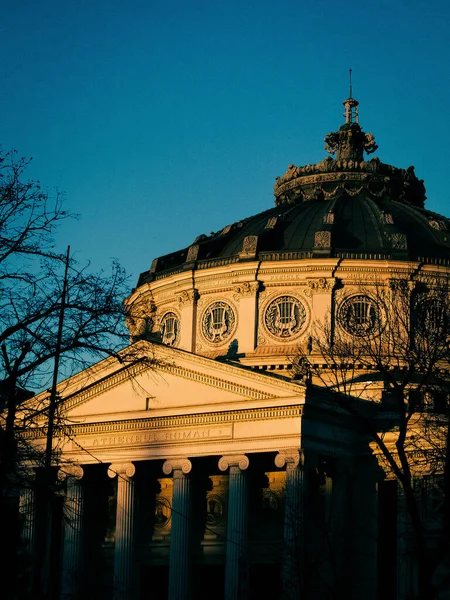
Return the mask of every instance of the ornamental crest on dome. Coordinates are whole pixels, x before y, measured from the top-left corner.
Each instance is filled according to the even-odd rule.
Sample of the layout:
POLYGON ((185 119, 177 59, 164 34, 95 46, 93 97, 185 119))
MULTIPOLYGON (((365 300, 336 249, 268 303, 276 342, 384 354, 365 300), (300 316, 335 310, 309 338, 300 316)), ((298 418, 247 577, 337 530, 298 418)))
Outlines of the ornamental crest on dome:
POLYGON ((331 232, 329 231, 317 231, 316 233, 315 231, 314 242, 314 247, 317 248, 330 248, 331 246, 331 232))
POLYGON ((197 260, 199 252, 199 246, 198 244, 194 244, 189 247, 187 255, 186 262, 193 262, 197 260))
POLYGON ((393 248, 397 250, 406 250, 407 248, 407 238, 405 234, 401 233, 394 233, 389 236, 388 236, 393 248))
POLYGON ((234 331, 236 324, 236 319, 235 314, 232 308, 228 303, 221 301, 216 301, 209 305, 203 313, 201 324, 201 332, 206 341, 213 344, 221 344, 231 337, 234 331))
POLYGON ((300 334, 306 324, 307 318, 307 313, 304 305, 297 297, 285 295, 275 298, 269 304, 264 314, 264 324, 269 333, 278 338, 283 339, 291 338, 300 334))

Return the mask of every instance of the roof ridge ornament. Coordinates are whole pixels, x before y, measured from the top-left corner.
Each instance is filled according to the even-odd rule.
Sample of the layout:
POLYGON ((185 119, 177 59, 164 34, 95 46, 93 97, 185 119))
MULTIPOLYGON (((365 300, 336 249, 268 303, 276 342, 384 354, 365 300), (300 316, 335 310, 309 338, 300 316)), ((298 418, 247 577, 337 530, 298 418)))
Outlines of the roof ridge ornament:
POLYGON ((343 101, 343 105, 345 106, 345 114, 346 124, 351 125, 352 123, 359 124, 359 114, 358 110, 359 102, 353 98, 352 93, 352 70, 350 67, 349 72, 350 85, 349 88, 349 98, 343 101))
POLYGON ((337 160, 352 160, 358 162, 363 161, 364 151, 368 154, 375 152, 378 146, 375 142, 374 134, 365 133, 359 125, 359 112, 358 110, 359 102, 352 97, 352 69, 349 70, 350 80, 350 97, 342 102, 345 107, 345 116, 346 122, 340 128, 338 132, 334 132, 328 133, 324 140, 326 144, 324 149, 333 155, 337 152, 337 160))

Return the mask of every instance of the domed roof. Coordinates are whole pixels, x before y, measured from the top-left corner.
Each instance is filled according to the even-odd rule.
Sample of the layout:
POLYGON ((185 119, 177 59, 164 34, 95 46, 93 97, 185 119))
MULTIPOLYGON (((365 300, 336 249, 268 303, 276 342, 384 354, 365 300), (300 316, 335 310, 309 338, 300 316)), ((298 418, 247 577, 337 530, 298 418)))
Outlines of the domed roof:
POLYGON ((377 149, 373 135, 364 133, 358 122, 358 102, 352 97, 343 102, 346 110, 346 121, 337 132, 329 133, 325 138, 325 149, 337 158, 329 156, 319 163, 300 167, 290 165, 284 175, 275 179, 275 207, 227 226, 214 234, 198 236, 189 247, 155 259, 149 271, 141 274, 138 285, 185 270, 202 269, 251 260, 285 260, 326 257, 366 259, 394 259, 446 264, 450 263, 450 220, 423 207, 426 197, 423 181, 417 178, 412 167, 401 169, 382 163, 377 157, 364 161, 364 152, 370 154, 377 149))

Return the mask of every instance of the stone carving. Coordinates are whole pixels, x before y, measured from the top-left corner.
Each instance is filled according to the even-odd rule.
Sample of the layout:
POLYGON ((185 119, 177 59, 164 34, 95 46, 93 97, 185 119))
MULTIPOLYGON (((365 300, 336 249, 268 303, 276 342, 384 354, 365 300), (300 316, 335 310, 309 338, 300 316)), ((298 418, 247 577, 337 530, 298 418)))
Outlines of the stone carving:
POLYGON ((415 174, 415 169, 413 165, 405 169, 403 181, 404 187, 403 192, 401 195, 401 199, 412 204, 422 206, 426 198, 425 193, 425 188, 423 180, 419 180, 415 174))
POLYGON ((244 237, 241 252, 239 253, 240 257, 247 258, 251 258, 256 256, 258 237, 257 235, 248 236, 244 237))
POLYGON ((203 336, 209 343, 220 344, 229 339, 234 331, 236 323, 236 319, 234 311, 228 303, 221 301, 216 301, 209 305, 203 313, 201 324, 201 331, 203 336))
POLYGON ((190 460, 186 458, 182 458, 180 459, 170 459, 165 461, 162 468, 164 475, 170 475, 174 471, 180 471, 186 475, 192 470, 192 464, 190 460))
POLYGON ((308 280, 308 286, 311 291, 316 292, 326 292, 331 291, 335 283, 334 279, 319 278, 312 280, 308 280))
POLYGON ((259 289, 260 283, 256 281, 251 282, 244 282, 237 284, 234 288, 235 293, 233 298, 238 301, 242 297, 250 297, 255 296, 259 289))
POLYGON ((108 476, 113 480, 118 474, 118 476, 130 478, 134 476, 136 472, 136 466, 132 463, 114 463, 109 467, 108 472, 108 476))
POLYGON ((221 524, 224 519, 225 511, 225 504, 224 499, 221 495, 215 494, 208 494, 207 499, 207 525, 210 527, 216 527, 221 524))
POLYGON ((303 466, 304 462, 303 450, 299 450, 294 448, 290 448, 281 450, 275 457, 274 462, 277 467, 282 468, 286 465, 286 468, 295 468, 299 466, 303 466))
POLYGON ((410 289, 410 285, 414 283, 409 281, 405 279, 390 279, 389 282, 389 286, 392 291, 396 292, 400 292, 404 293, 410 289))
POLYGON ((394 224, 393 218, 391 214, 390 213, 386 213, 383 211, 381 211, 380 214, 380 219, 381 223, 386 224, 394 224))
POLYGON ((278 217, 270 217, 265 227, 265 229, 273 229, 275 228, 278 221, 278 217))
POLYGON ((393 248, 399 250, 406 250, 407 248, 407 238, 405 234, 401 233, 393 233, 388 236, 393 248))
POLYGON ((325 142, 325 150, 331 154, 335 154, 337 151, 338 160, 345 159, 361 162, 363 159, 363 151, 369 154, 374 152, 378 147, 372 134, 363 132, 359 125, 354 124, 349 126, 342 126, 338 132, 334 132, 328 133, 324 140, 325 142))
POLYGON ((232 225, 227 225, 222 229, 220 233, 221 235, 225 235, 225 234, 229 233, 232 227, 232 225))
POLYGON ((439 220, 430 220, 429 223, 430 227, 434 228, 434 229, 442 231, 446 231, 447 229, 447 225, 445 221, 439 220))
POLYGON ((67 478, 71 477, 79 481, 83 478, 84 474, 84 470, 80 465, 69 463, 61 465, 57 475, 59 480, 63 480, 67 478))
POLYGON ((306 321, 307 314, 304 306, 299 299, 293 296, 281 296, 271 301, 264 314, 264 325, 270 333, 278 338, 290 338, 300 333, 306 321))
POLYGON ((127 307, 127 311, 126 324, 132 338, 135 341, 139 339, 146 339, 152 334, 155 321, 156 305, 152 299, 141 298, 136 301, 132 305, 127 307))
POLYGON ((249 458, 245 455, 232 455, 230 456, 223 456, 219 461, 218 466, 221 471, 225 471, 231 466, 238 466, 240 470, 246 470, 249 465, 249 458))
POLYGON ((381 322, 380 317, 380 310, 376 302, 370 297, 363 295, 356 295, 345 300, 339 309, 338 320, 343 329, 349 333, 356 336, 364 336, 370 334, 376 334, 379 330, 381 322))
POLYGON ((172 513, 172 509, 170 500, 162 495, 158 495, 156 499, 155 506, 155 513, 154 526, 156 530, 161 530, 169 526, 171 518, 172 513))
POLYGON ((177 315, 173 312, 166 312, 163 316, 160 322, 160 327, 161 341, 165 344, 172 346, 175 346, 179 339, 180 325, 180 320, 177 315))
POLYGON ((315 231, 314 242, 314 247, 318 249, 327 249, 331 248, 331 232, 329 231, 317 231, 316 233, 315 231))
POLYGON ((289 166, 287 172, 281 177, 277 177, 274 189, 276 205, 311 200, 322 196, 328 199, 336 198, 344 192, 350 195, 357 195, 362 192, 367 193, 376 198, 382 197, 387 194, 395 200, 406 202, 422 207, 426 198, 423 180, 419 180, 414 173, 414 167, 402 169, 383 163, 377 157, 367 161, 362 160, 364 150, 372 152, 375 146, 373 136, 356 131, 350 130, 330 134, 326 137, 328 149, 339 150, 337 159, 327 158, 319 163, 302 167, 289 166), (345 143, 339 148, 341 136, 345 143), (358 146, 357 151, 351 150, 355 144, 358 146))
POLYGON ((178 301, 181 307, 194 304, 198 299, 199 297, 197 290, 193 289, 189 290, 185 290, 181 291, 178 295, 178 301))
POLYGON ((151 274, 155 273, 157 268, 159 258, 154 258, 151 264, 150 270, 149 270, 151 274))
POLYGON ((199 252, 199 248, 200 248, 198 244, 194 244, 189 247, 186 259, 186 262, 193 262, 197 260, 199 252))

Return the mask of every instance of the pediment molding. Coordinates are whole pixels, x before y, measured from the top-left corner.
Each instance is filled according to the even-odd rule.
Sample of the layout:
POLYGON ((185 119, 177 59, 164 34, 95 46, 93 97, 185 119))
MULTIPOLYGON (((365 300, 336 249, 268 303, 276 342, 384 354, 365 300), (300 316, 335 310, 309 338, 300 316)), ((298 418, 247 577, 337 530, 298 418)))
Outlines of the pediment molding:
MULTIPOLYGON (((165 431, 174 429, 231 425, 234 423, 247 421, 252 422, 264 420, 283 419, 302 416, 303 410, 303 405, 299 404, 269 407, 201 413, 148 418, 106 421, 91 423, 65 424, 64 429, 64 436, 70 430, 70 437, 76 440, 84 436, 119 435, 136 434, 154 430, 160 430, 165 431)), ((39 428, 34 428, 24 432, 24 437, 28 439, 36 439, 43 436, 43 430, 39 428)))

